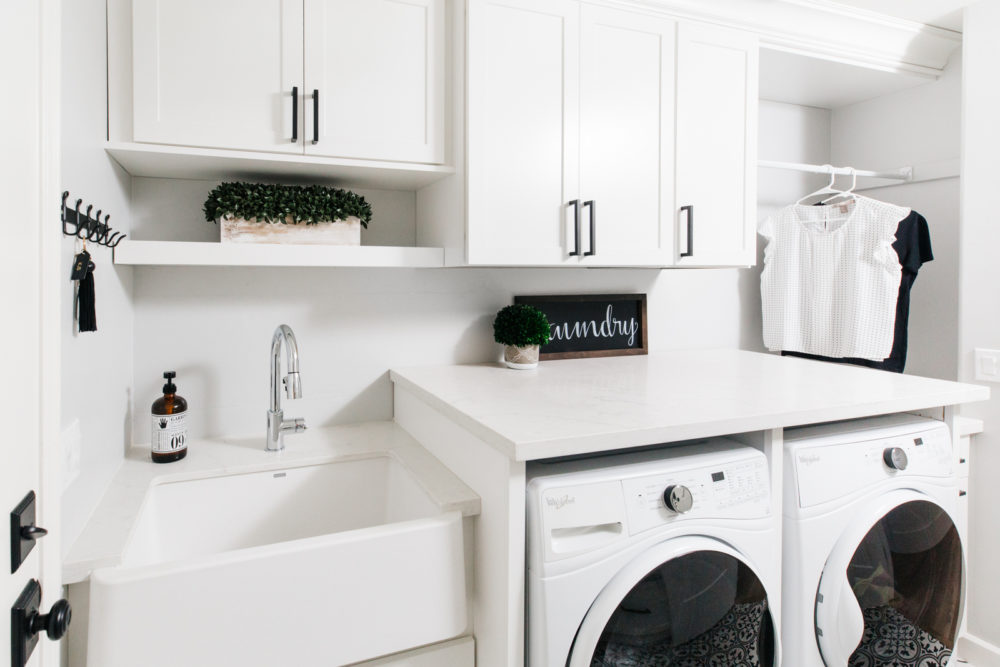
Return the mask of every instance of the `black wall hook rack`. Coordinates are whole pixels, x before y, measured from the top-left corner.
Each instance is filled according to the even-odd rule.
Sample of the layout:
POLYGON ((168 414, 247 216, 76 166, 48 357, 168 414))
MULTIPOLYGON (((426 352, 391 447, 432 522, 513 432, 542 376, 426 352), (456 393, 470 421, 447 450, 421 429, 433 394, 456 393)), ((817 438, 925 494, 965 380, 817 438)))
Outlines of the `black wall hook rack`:
POLYGON ((95 216, 91 216, 94 205, 88 205, 84 213, 80 211, 83 199, 77 199, 72 208, 67 205, 69 191, 64 191, 62 195, 61 214, 62 230, 64 235, 77 237, 88 242, 111 248, 115 247, 127 236, 119 232, 114 232, 108 223, 110 219, 110 214, 105 214, 102 222, 101 217, 104 210, 98 209, 95 216))

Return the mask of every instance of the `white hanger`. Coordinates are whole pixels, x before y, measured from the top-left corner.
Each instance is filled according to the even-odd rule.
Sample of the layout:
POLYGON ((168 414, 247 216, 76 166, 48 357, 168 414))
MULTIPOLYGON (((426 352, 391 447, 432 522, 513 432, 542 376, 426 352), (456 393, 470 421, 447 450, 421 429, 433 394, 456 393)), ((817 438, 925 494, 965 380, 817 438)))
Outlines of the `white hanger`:
POLYGON ((845 197, 852 200, 858 198, 854 191, 857 185, 857 170, 852 167, 849 167, 852 178, 851 188, 837 193, 826 199, 822 200, 821 204, 826 204, 841 197, 845 197))
POLYGON ((796 205, 801 205, 806 200, 819 195, 832 194, 839 195, 843 192, 834 188, 836 176, 833 165, 829 164, 822 165, 829 170, 830 176, 830 180, 828 184, 822 188, 806 195, 796 201, 796 205))

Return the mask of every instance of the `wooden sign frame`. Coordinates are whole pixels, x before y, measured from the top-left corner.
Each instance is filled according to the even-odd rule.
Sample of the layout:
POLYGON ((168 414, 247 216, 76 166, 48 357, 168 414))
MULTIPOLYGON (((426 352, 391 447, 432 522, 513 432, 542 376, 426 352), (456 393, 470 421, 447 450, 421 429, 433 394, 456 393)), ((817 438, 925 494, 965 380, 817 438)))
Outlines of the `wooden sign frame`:
MULTIPOLYGON (((648 354, 647 294, 581 294, 577 295, 548 295, 514 296, 514 304, 528 304, 539 308, 548 315, 545 304, 558 304, 563 307, 568 304, 577 304, 584 307, 596 304, 610 306, 617 302, 635 302, 635 308, 638 319, 636 334, 639 338, 639 343, 635 346, 606 349, 579 349, 554 352, 545 352, 546 346, 541 346, 540 360, 574 359, 648 354)), ((596 325, 597 320, 590 317, 595 323, 594 330, 599 329, 596 325)), ((552 322, 550 317, 550 324, 557 324, 552 322)))

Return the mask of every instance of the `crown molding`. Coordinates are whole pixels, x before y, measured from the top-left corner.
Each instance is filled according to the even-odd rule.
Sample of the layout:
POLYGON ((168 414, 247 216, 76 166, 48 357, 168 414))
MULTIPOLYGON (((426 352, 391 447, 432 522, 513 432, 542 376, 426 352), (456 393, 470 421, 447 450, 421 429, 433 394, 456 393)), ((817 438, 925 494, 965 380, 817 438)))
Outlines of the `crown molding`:
POLYGON ((711 23, 755 32, 759 35, 762 47, 782 50, 879 70, 935 77, 941 73, 951 56, 961 45, 962 33, 852 7, 827 0, 586 0, 595 4, 614 5, 711 23))

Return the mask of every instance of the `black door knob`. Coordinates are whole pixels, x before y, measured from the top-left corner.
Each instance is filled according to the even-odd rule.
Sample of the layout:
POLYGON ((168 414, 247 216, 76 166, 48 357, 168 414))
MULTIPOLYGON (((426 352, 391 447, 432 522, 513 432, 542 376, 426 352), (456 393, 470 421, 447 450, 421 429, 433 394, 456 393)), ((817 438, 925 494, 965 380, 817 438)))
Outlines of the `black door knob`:
POLYGON ((64 636, 71 622, 72 610, 68 601, 60 598, 51 608, 48 614, 35 613, 30 619, 29 626, 31 634, 36 634, 43 629, 50 640, 59 640, 64 636))

